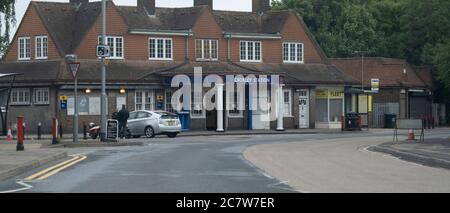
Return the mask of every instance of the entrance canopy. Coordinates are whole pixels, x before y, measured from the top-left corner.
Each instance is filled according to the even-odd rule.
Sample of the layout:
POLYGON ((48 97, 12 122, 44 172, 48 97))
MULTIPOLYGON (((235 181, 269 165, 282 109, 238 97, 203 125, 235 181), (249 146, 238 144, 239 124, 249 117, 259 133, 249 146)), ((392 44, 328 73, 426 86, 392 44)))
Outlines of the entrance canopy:
POLYGON ((7 132, 7 119, 9 104, 12 90, 16 76, 21 75, 23 74, 15 73, 0 73, 0 79, 11 77, 11 80, 9 86, 0 90, 0 116, 2 128, 1 134, 6 136, 7 132))

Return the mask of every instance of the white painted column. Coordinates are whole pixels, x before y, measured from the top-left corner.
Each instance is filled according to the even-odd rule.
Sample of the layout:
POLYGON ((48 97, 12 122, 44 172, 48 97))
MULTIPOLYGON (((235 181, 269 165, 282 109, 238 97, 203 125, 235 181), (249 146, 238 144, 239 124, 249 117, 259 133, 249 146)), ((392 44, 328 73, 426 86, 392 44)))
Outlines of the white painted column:
POLYGON ((216 104, 217 110, 217 132, 224 132, 223 121, 223 90, 224 84, 217 84, 217 89, 216 100, 217 106, 216 104))
POLYGON ((278 109, 277 126, 277 131, 284 131, 283 123, 284 113, 284 99, 283 86, 285 85, 280 84, 278 87, 278 109))

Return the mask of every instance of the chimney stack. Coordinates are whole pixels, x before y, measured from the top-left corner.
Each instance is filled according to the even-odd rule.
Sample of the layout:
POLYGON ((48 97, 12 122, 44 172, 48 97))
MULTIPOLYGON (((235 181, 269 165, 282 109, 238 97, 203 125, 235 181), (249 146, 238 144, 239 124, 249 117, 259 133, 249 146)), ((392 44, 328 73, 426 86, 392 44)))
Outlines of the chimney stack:
POLYGON ((256 13, 264 13, 271 10, 271 7, 270 0, 252 0, 252 11, 256 13))
POLYGON ((205 5, 209 6, 209 7, 212 11, 213 7, 213 0, 194 0, 194 6, 198 6, 205 5))
POLYGON ((89 3, 89 0, 71 0, 69 1, 71 4, 75 4, 84 3, 82 4, 86 3, 89 3))
POLYGON ((147 11, 148 15, 154 15, 155 13, 156 8, 155 1, 156 0, 137 0, 137 7, 142 8, 143 8, 147 11))

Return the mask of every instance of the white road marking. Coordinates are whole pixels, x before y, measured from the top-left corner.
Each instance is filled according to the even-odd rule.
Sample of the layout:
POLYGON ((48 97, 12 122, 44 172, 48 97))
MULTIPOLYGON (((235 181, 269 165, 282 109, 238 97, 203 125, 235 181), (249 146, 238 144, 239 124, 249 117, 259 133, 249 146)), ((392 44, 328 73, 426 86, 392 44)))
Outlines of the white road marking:
POLYGON ((0 193, 17 193, 15 192, 25 191, 33 188, 34 187, 24 182, 22 181, 24 180, 18 180, 16 183, 24 187, 21 188, 12 190, 4 191, 0 191, 0 193))

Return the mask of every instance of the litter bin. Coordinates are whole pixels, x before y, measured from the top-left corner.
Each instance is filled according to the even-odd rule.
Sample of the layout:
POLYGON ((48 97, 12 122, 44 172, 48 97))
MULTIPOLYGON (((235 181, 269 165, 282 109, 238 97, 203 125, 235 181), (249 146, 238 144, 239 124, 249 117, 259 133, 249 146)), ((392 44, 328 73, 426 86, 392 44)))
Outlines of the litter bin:
POLYGON ((385 120, 384 118, 385 123, 384 127, 387 128, 391 129, 396 127, 396 125, 397 115, 395 114, 385 114, 385 120))
POLYGON ((181 123, 182 129, 182 131, 189 131, 190 129, 190 113, 187 111, 181 111, 183 112, 178 112, 179 118, 181 123))
POLYGON ((345 124, 344 129, 347 130, 360 130, 359 123, 359 114, 357 113, 347 113, 345 117, 345 124))

